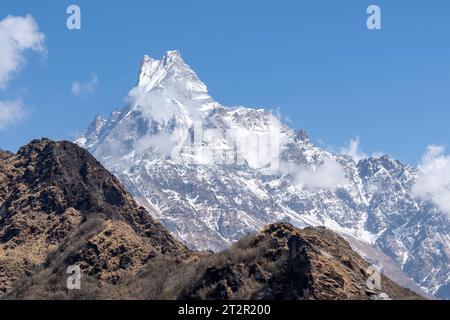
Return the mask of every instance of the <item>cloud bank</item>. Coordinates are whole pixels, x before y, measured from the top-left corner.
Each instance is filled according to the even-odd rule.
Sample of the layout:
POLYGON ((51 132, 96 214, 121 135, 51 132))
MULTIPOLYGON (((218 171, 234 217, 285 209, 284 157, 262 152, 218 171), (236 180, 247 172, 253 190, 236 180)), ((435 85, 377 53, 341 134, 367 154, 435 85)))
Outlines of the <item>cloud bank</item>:
POLYGON ((445 155, 445 147, 433 145, 428 147, 427 151, 418 167, 418 176, 412 190, 414 196, 420 199, 431 202, 439 208, 439 209, 450 217, 450 155, 445 155))

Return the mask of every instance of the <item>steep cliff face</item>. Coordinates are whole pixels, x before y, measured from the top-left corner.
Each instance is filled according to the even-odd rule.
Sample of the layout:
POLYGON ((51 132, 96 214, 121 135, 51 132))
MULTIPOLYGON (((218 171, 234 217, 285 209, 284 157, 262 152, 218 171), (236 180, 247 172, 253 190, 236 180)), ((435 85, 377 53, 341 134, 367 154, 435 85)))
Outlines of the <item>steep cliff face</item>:
POLYGON ((53 255, 64 252, 64 259, 59 262, 59 268, 64 271, 69 265, 78 264, 84 272, 100 280, 115 282, 124 274, 137 269, 149 259, 162 254, 180 254, 185 251, 185 247, 178 242, 140 206, 138 206, 113 175, 106 170, 85 150, 69 142, 55 142, 43 139, 34 141, 20 149, 16 155, 8 154, 0 158, 0 293, 5 293, 12 285, 14 281, 24 276, 30 275, 53 255))

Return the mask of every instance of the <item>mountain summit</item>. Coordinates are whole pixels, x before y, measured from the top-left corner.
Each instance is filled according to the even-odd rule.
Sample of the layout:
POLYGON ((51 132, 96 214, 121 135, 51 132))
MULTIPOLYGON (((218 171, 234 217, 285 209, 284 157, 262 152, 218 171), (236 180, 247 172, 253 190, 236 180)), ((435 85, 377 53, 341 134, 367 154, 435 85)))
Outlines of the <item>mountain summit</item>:
POLYGON ((441 297, 450 297, 450 238, 450 222, 435 206, 414 197, 411 190, 417 175, 416 169, 385 156, 356 161, 349 156, 332 153, 314 146, 305 131, 295 131, 284 124, 272 113, 262 109, 224 106, 210 98, 206 87, 176 51, 170 51, 160 60, 145 57, 140 69, 138 83, 130 92, 128 106, 112 112, 108 119, 97 118, 77 143, 88 150, 118 177, 139 202, 151 212, 179 239, 193 249, 223 250, 250 232, 255 232, 268 223, 287 221, 298 227, 313 226, 324 226, 345 236, 364 257, 397 276, 403 272, 416 283, 407 285, 441 297))
POLYGON ((197 76, 193 70, 186 64, 178 51, 174 50, 175 51, 168 51, 161 60, 156 60, 146 55, 143 59, 139 76, 139 79, 135 94, 140 94, 143 92, 149 92, 156 88, 160 89, 169 88, 176 89, 178 93, 190 99, 196 99, 207 100, 211 99, 207 92, 207 87, 197 76))

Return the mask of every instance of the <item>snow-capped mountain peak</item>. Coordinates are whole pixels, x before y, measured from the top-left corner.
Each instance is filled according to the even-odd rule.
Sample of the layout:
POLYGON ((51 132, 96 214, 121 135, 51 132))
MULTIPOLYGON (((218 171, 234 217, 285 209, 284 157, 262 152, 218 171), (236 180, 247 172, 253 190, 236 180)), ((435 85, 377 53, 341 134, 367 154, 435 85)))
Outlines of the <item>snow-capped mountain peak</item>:
POLYGON ((97 115, 94 120, 90 123, 86 132, 81 138, 76 141, 77 144, 85 147, 88 148, 95 145, 97 143, 102 130, 107 121, 101 115, 97 115))
POLYGON ((416 170, 387 156, 369 158, 356 162, 351 157, 332 153, 315 146, 305 132, 292 130, 271 113, 263 109, 224 106, 212 99, 206 86, 184 61, 178 51, 168 51, 159 61, 145 55, 141 65, 138 83, 130 92, 130 102, 127 107, 113 111, 107 121, 99 117, 90 125, 86 134, 76 142, 87 149, 122 181, 129 191, 180 239, 195 249, 223 249, 249 232, 258 231, 263 225, 281 220, 287 220, 299 227, 307 225, 323 225, 333 230, 356 238, 390 256, 418 285, 434 294, 450 297, 450 264, 449 241, 450 223, 432 204, 419 202, 412 195, 411 189, 416 178, 416 170), (260 148, 262 140, 269 149, 260 148))
POLYGON ((172 51, 167 51, 162 60, 165 66, 168 66, 176 62, 185 64, 183 58, 182 58, 180 53, 179 50, 170 50, 172 51))
POLYGON ((167 90, 172 90, 178 93, 182 96, 190 99, 207 101, 211 100, 206 86, 199 78, 193 70, 185 63, 178 50, 168 51, 160 60, 157 60, 145 55, 141 65, 138 84, 133 94, 140 94, 147 93, 156 88, 164 88, 167 90))

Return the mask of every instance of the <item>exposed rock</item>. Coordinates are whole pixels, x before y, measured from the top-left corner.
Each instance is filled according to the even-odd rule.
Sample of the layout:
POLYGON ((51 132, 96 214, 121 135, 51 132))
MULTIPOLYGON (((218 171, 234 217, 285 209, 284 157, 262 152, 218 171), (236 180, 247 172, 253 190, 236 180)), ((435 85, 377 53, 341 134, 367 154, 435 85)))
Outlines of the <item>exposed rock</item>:
POLYGON ((191 288, 182 293, 181 298, 194 299, 350 299, 377 299, 390 297, 394 299, 417 299, 421 297, 409 290, 401 288, 386 277, 381 275, 381 287, 373 289, 367 287, 369 264, 354 252, 346 241, 336 234, 324 228, 308 228, 301 230, 284 223, 278 223, 267 227, 264 231, 244 241, 239 242, 229 250, 219 255, 224 255, 228 257, 224 266, 216 265, 208 267, 204 273, 191 288))
POLYGON ((0 295, 5 293, 15 281, 43 264, 50 265, 59 255, 65 257, 59 268, 64 269, 69 265, 78 264, 85 273, 103 281, 116 281, 126 274, 138 270, 149 258, 162 254, 181 254, 187 250, 178 242, 141 207, 139 207, 114 176, 106 170, 85 150, 69 142, 53 142, 46 139, 34 141, 20 149, 16 155, 0 152, 0 295), (77 243, 81 239, 86 242, 77 243))
POLYGON ((6 151, 2 149, 0 149, 0 160, 8 158, 13 156, 14 154, 8 151, 6 151))

